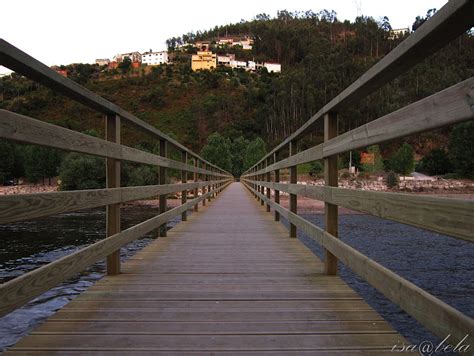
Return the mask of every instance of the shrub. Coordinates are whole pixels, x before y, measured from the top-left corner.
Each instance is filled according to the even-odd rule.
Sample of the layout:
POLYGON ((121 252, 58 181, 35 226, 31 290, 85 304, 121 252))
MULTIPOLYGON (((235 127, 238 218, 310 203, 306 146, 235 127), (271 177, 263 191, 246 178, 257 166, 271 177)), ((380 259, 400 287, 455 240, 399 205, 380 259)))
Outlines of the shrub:
POLYGON ((389 188, 393 188, 398 186, 398 182, 399 183, 397 174, 396 174, 392 171, 388 173, 387 178, 387 187, 389 188))
POLYGON ((323 165, 320 161, 316 161, 311 163, 309 171, 309 174, 311 177, 315 177, 322 173, 324 169, 323 165))
POLYGON ((470 121, 457 125, 452 131, 450 139, 449 152, 454 169, 462 175, 470 177, 474 176, 474 121, 470 121))
POLYGON ((409 175, 410 173, 414 171, 414 152, 412 146, 406 143, 405 142, 391 158, 390 163, 391 169, 395 172, 401 174, 405 176, 409 175))
POLYGON ((61 181, 60 188, 62 190, 72 190, 91 189, 104 188, 106 179, 105 174, 105 160, 101 158, 75 153, 71 153, 66 156, 61 165, 59 171, 59 177, 61 181))
POLYGON ((419 171, 432 175, 440 175, 445 174, 452 171, 452 165, 450 159, 448 155, 444 150, 440 149, 434 149, 422 158, 419 165, 419 171))

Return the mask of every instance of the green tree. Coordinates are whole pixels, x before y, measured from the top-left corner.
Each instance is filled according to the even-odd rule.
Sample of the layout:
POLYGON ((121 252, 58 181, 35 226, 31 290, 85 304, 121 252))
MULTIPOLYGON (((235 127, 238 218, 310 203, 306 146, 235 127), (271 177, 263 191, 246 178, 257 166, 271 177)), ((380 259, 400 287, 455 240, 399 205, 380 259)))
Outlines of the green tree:
POLYGON ((225 138, 221 135, 219 133, 215 132, 208 137, 206 144, 201 151, 201 156, 208 161, 229 172, 232 168, 232 164, 231 145, 230 140, 225 138))
POLYGON ((129 57, 125 57, 122 61, 123 62, 120 62, 118 66, 119 68, 122 72, 124 74, 128 73, 132 65, 132 62, 130 58, 129 57))
POLYGON ((245 151, 244 164, 244 170, 247 170, 255 164, 266 155, 267 151, 266 152, 265 142, 259 137, 254 140, 250 142, 245 151))
POLYGON ((368 146, 367 152, 374 155, 374 163, 372 164, 362 164, 362 167, 364 171, 369 172, 383 172, 384 170, 384 166, 383 159, 381 155, 380 150, 378 145, 373 145, 369 147, 368 146))
POLYGON ((456 125, 453 130, 450 137, 449 154, 455 170, 462 175, 469 177, 473 177, 474 175, 474 121, 470 121, 468 122, 456 125))
POLYGON ((153 185, 159 183, 157 170, 153 167, 141 165, 139 167, 135 167, 131 169, 128 175, 128 179, 127 186, 134 186, 153 185))
POLYGON ((61 181, 60 188, 62 190, 70 190, 93 189, 104 188, 106 179, 105 172, 105 160, 102 158, 75 153, 69 153, 64 159, 59 170, 59 177, 61 181))
POLYGON ((405 142, 391 158, 390 163, 390 167, 397 173, 401 174, 405 176, 409 175, 410 173, 414 171, 414 152, 412 146, 405 142))
POLYGON ((418 170, 426 173, 432 175, 440 175, 448 173, 452 171, 452 164, 448 155, 444 150, 440 149, 434 149, 424 156, 420 162, 418 170))
POLYGON ((13 145, 9 142, 4 140, 0 140, 0 184, 4 184, 3 183, 5 179, 12 175, 12 172, 14 168, 15 160, 15 149, 13 145))
POLYGON ((43 179, 43 185, 45 177, 49 179, 49 184, 51 184, 51 178, 57 176, 59 167, 61 163, 61 154, 58 150, 51 148, 39 146, 30 146, 25 147, 24 153, 25 169, 25 173, 28 180, 33 183, 36 183, 43 179))
POLYGON ((236 177, 240 177, 244 170, 244 160, 247 146, 250 142, 243 137, 244 136, 240 136, 232 142, 231 146, 232 164, 232 168, 231 173, 236 177))

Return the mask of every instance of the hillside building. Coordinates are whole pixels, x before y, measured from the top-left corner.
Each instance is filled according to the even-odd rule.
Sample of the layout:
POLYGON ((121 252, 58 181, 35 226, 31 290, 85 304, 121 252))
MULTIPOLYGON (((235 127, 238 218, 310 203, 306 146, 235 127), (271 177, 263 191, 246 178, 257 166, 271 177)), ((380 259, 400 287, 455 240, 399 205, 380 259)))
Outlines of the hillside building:
POLYGON ((204 70, 211 70, 217 67, 217 58, 216 54, 213 53, 208 51, 198 51, 196 55, 192 55, 192 58, 191 67, 193 71, 204 70))
POLYGON ((141 58, 142 58, 141 62, 143 63, 141 64, 152 65, 159 65, 163 64, 168 63, 169 59, 168 56, 168 52, 164 51, 158 52, 152 52, 151 50, 148 52, 146 52, 142 54, 141 58))
POLYGON ((97 64, 100 66, 108 66, 110 62, 111 61, 107 58, 103 58, 105 59, 96 59, 95 62, 97 64))
POLYGON ((390 30, 389 36, 388 39, 393 40, 397 38, 402 37, 406 34, 409 34, 410 31, 409 28, 403 28, 399 29, 394 29, 390 30))
POLYGON ((273 63, 267 62, 262 65, 266 68, 269 73, 272 72, 277 73, 281 73, 281 64, 277 63, 273 63))

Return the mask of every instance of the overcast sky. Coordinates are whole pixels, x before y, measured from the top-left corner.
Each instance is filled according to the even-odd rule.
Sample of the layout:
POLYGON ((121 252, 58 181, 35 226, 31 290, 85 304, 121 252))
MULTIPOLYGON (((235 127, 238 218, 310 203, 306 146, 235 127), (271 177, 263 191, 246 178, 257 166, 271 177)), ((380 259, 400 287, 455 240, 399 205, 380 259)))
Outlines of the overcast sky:
MULTIPOLYGON (((173 1, 87 0, 76 1, 64 0, 7 0, 0 3, 0 37, 48 65, 76 63, 93 63, 96 58, 110 58, 117 54, 131 51, 162 50, 166 47, 165 42, 168 38, 192 31, 203 30, 219 25, 251 19, 260 12, 275 16, 278 10, 299 11, 312 10, 317 13, 320 9, 336 10, 339 20, 348 19, 352 21, 358 15, 356 3, 360 4, 361 14, 378 18, 388 16, 393 28, 410 27, 417 15, 424 15, 429 8, 441 8, 448 0, 396 0, 392 1, 374 0, 294 0, 288 1, 278 0, 266 1, 244 0, 173 1)), ((0 74, 6 70, 0 66, 0 74)))

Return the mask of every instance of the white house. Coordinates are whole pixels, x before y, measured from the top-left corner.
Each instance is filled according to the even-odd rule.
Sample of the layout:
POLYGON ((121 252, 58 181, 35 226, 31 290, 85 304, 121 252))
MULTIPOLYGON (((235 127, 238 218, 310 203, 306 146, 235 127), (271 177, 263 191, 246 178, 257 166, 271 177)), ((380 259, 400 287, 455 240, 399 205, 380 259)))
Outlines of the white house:
POLYGON ((233 68, 244 68, 244 70, 247 66, 247 63, 244 61, 235 60, 231 60, 230 63, 230 67, 233 68))
POLYGON ((131 63, 140 63, 142 59, 141 57, 142 57, 140 53, 138 52, 129 52, 131 53, 118 54, 113 57, 113 61, 119 63, 120 63, 126 58, 131 58, 129 59, 133 62, 131 63))
POLYGON ((267 62, 268 63, 264 63, 264 67, 267 68, 267 71, 270 72, 280 73, 281 71, 281 64, 277 63, 273 63, 267 62))
POLYGON ((143 64, 152 65, 158 65, 166 63, 168 63, 168 53, 165 51, 158 52, 154 52, 150 51, 151 52, 146 52, 142 54, 142 62, 143 64))
POLYGON ((399 29, 394 29, 390 30, 390 31, 388 39, 393 40, 397 38, 402 37, 406 34, 410 32, 409 28, 401 28, 399 29))
POLYGON ((110 62, 111 61, 107 58, 103 58, 105 59, 96 59, 95 62, 97 64, 100 66, 108 65, 110 62))

